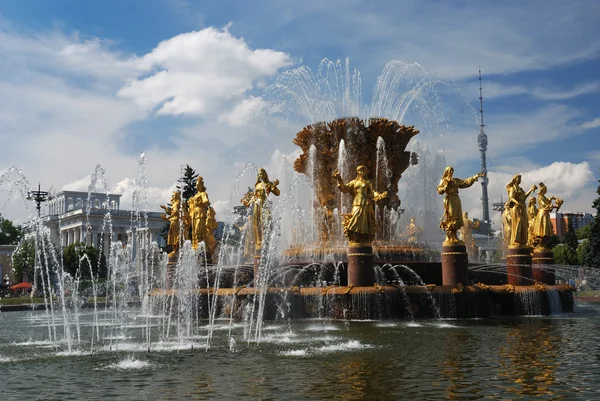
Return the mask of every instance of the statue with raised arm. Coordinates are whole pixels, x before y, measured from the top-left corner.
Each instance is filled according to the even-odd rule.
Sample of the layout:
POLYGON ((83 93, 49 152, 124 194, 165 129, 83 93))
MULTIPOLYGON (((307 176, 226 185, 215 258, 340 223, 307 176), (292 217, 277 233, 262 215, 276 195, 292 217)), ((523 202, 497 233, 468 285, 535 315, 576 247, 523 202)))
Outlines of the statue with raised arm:
POLYGON ((526 192, 520 187, 521 181, 521 175, 517 174, 513 178, 507 185, 506 187, 508 194, 508 208, 510 215, 511 225, 510 234, 509 247, 520 247, 527 246, 528 242, 528 225, 529 221, 527 211, 526 201, 530 194, 536 190, 538 186, 534 185, 526 192))
POLYGON ((451 165, 445 168, 440 182, 437 188, 438 194, 445 195, 444 202, 444 214, 440 220, 440 226, 446 233, 446 239, 443 244, 453 244, 462 245, 462 241, 457 238, 457 230, 464 226, 461 202, 458 193, 459 188, 467 188, 473 185, 479 178, 485 176, 481 172, 472 177, 463 180, 453 176, 455 170, 451 165))
MULTIPOLYGON (((207 211, 210 205, 210 204, 203 178, 200 175, 197 179, 196 184, 197 193, 188 200, 189 217, 191 226, 192 238, 191 237, 193 249, 196 249, 201 242, 206 240, 206 227, 207 211)), ((206 244, 208 251, 208 244, 206 244)))
POLYGON ((181 210, 181 196, 180 192, 176 190, 173 193, 171 200, 171 206, 161 205, 159 206, 166 212, 162 216, 163 219, 169 221, 169 229, 167 239, 167 245, 171 246, 173 250, 169 253, 169 257, 175 256, 179 250, 180 234, 181 229, 180 224, 184 222, 180 219, 184 216, 180 216, 181 210))
POLYGON ((266 204, 267 202, 268 195, 272 193, 276 196, 280 196, 280 191, 278 187, 279 180, 270 181, 267 173, 264 168, 260 168, 257 176, 257 180, 255 184, 253 193, 251 197, 245 197, 241 200, 246 207, 252 206, 252 218, 255 248, 258 249, 262 248, 263 234, 264 228, 267 227, 270 221, 270 214, 266 204))
POLYGON ((374 191, 372 182, 367 178, 368 174, 367 166, 361 165, 356 168, 357 175, 355 179, 345 184, 342 179, 341 174, 337 170, 333 173, 333 177, 337 180, 337 187, 341 192, 351 194, 353 197, 352 212, 344 217, 343 225, 345 233, 351 243, 371 243, 375 236, 376 230, 375 207, 375 202, 384 199, 388 195, 387 191, 380 193, 374 191))
POLYGON ((547 189, 544 183, 539 183, 538 202, 539 208, 533 222, 531 230, 536 247, 543 248, 547 248, 549 239, 554 233, 550 218, 550 213, 554 208, 557 212, 563 203, 562 199, 553 196, 549 198, 546 197, 547 189))

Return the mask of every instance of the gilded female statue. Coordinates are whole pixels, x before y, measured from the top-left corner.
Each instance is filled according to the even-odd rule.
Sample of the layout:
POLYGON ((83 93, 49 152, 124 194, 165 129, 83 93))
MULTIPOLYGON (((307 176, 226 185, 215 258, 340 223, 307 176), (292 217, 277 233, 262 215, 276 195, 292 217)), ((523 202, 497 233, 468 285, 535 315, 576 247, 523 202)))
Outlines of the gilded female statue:
POLYGON ((520 187, 521 179, 521 175, 517 174, 513 178, 507 185, 506 187, 508 194, 508 206, 511 222, 511 232, 509 246, 526 246, 528 243, 528 221, 526 201, 530 194, 536 190, 538 186, 534 185, 526 192, 520 187))
POLYGON ((257 180, 255 184, 253 194, 250 198, 245 197, 241 200, 246 207, 252 205, 253 209, 253 220, 254 240, 256 249, 262 248, 263 233, 264 227, 267 227, 269 223, 270 217, 269 211, 265 206, 269 194, 272 193, 276 196, 280 196, 280 191, 277 187, 279 180, 269 181, 268 174, 264 168, 260 168, 257 176, 257 180))
POLYGON ((385 198, 388 194, 387 191, 380 193, 374 191, 372 182, 367 179, 368 171, 367 166, 361 165, 356 168, 357 177, 344 185, 341 175, 337 169, 332 175, 337 181, 337 187, 341 192, 353 194, 353 201, 351 214, 345 217, 343 224, 345 233, 351 243, 369 243, 373 241, 376 230, 375 207, 375 202, 385 198))
POLYGON ((171 206, 159 205, 166 212, 162 216, 163 219, 170 222, 167 240, 167 245, 172 246, 172 251, 168 256, 172 256, 176 255, 179 248, 180 232, 180 215, 181 199, 179 191, 174 191, 171 200, 171 206))
POLYGON ((215 236, 215 231, 218 227, 218 223, 216 219, 216 213, 213 207, 209 207, 207 211, 206 223, 205 225, 206 229, 205 240, 207 253, 214 264, 215 259, 214 256, 215 256, 216 246, 217 242, 215 236))
POLYGON ((502 229, 503 235, 504 247, 506 250, 510 242, 511 234, 511 218, 509 206, 509 202, 505 202, 504 207, 502 214, 502 229))
POLYGON ((192 231, 192 245, 193 249, 197 249, 199 243, 206 240, 206 225, 207 211, 210 205, 210 204, 203 179, 200 175, 197 179, 196 184, 197 193, 188 200, 188 205, 190 220, 192 231))
POLYGON ((413 243, 417 241, 417 236, 419 229, 416 225, 415 218, 411 217, 410 223, 406 229, 406 233, 407 239, 409 243, 413 243))
POLYGON ((464 211, 463 216, 463 225, 460 230, 461 235, 461 239, 465 244, 467 248, 467 252, 471 255, 477 255, 477 248, 475 245, 474 239, 472 231, 474 228, 475 230, 479 229, 480 223, 479 221, 474 221, 468 217, 468 213, 464 211))
POLYGON ((457 230, 464 226, 463 215, 461 203, 458 193, 458 188, 467 188, 473 185, 479 178, 485 176, 481 172, 472 177, 462 180, 463 179, 453 177, 454 168, 448 165, 445 169, 437 190, 440 195, 445 194, 444 203, 444 214, 440 220, 440 228, 446 231, 446 238, 445 242, 450 243, 461 243, 457 236, 457 230))
POLYGON ((536 197, 530 197, 528 204, 528 225, 529 223, 528 232, 528 246, 533 247, 535 240, 535 236, 533 232, 534 222, 536 217, 538 213, 538 209, 536 205, 536 197))
POLYGON ((550 219, 550 212, 554 209, 559 210, 563 202, 562 199, 553 196, 549 198, 546 198, 547 188, 543 182, 539 184, 538 200, 539 208, 535 217, 531 231, 534 237, 537 246, 546 247, 547 245, 547 241, 554 233, 554 231, 550 219), (552 204, 554 200, 556 204, 552 204))

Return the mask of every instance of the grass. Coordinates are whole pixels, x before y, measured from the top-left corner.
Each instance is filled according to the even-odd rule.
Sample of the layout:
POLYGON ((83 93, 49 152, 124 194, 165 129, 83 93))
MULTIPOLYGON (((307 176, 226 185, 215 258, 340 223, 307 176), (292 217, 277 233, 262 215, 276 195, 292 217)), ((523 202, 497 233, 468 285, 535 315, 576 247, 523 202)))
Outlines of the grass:
POLYGON ((36 297, 32 298, 28 297, 13 297, 9 298, 4 298, 0 299, 0 305, 18 305, 36 303, 44 303, 44 298, 40 298, 36 297))
POLYGON ((596 297, 596 296, 600 297, 600 291, 579 291, 575 292, 575 295, 581 297, 596 297))

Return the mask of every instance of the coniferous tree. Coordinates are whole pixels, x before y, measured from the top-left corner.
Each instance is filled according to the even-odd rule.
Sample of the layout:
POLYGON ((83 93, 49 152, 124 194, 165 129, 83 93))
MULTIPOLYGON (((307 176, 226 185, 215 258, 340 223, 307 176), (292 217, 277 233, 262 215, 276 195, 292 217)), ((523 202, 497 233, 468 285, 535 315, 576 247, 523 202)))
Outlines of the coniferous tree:
POLYGON ((182 184, 182 187, 178 185, 177 189, 181 191, 182 195, 182 201, 186 201, 197 193, 196 182, 198 175, 193 168, 186 164, 183 175, 178 181, 178 182, 182 184))
MULTIPOLYGON (((196 183, 198 175, 192 167, 187 164, 186 165, 183 172, 182 178, 181 176, 177 181, 181 184, 176 186, 177 190, 181 192, 181 196, 182 200, 181 203, 185 208, 187 204, 187 200, 194 196, 197 192, 196 183)), ((161 230, 161 236, 166 242, 167 240, 170 225, 167 221, 161 230)), ((171 247, 167 245, 163 250, 167 252, 171 252, 171 247)), ((169 203, 166 205, 171 206, 171 204, 169 203)))
POLYGON ((600 185, 597 190, 599 197, 594 200, 592 207, 596 209, 596 214, 593 222, 591 225, 589 236, 588 238, 589 242, 589 246, 586 257, 587 265, 594 267, 600 268, 600 185))
POLYGON ((564 244, 565 244, 570 247, 573 251, 576 251, 578 246, 578 239, 573 226, 571 216, 568 216, 568 225, 567 232, 565 236, 564 244))

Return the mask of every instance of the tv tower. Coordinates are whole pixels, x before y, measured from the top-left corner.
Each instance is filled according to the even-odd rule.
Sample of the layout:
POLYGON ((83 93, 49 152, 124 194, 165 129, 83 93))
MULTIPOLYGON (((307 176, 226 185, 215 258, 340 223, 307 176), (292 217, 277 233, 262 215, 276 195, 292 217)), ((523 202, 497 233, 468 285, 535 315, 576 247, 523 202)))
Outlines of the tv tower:
POLYGON ((478 144, 481 157, 481 172, 485 175, 481 178, 482 194, 481 198, 482 202, 483 220, 486 225, 486 230, 485 234, 489 233, 491 223, 489 213, 489 207, 488 192, 487 188, 488 184, 487 169, 486 159, 487 143, 488 143, 487 136, 484 129, 483 108, 482 83, 481 71, 479 68, 479 90, 480 94, 479 98, 480 102, 480 131, 478 137, 478 144))

